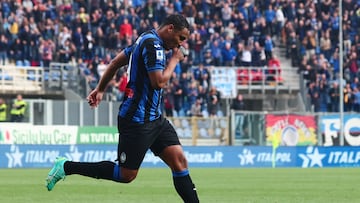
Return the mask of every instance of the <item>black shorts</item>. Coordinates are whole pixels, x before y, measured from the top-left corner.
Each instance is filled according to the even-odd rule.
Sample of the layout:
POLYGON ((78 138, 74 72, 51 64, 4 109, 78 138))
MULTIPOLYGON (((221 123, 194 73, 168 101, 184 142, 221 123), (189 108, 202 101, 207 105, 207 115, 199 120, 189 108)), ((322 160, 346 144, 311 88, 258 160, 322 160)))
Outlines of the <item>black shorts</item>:
POLYGON ((131 169, 139 169, 140 166, 148 149, 150 149, 154 154, 158 156, 167 146, 176 145, 180 145, 180 141, 174 128, 167 119, 162 116, 160 118, 154 121, 148 123, 142 124, 132 122, 119 117, 118 118, 119 143, 118 146, 118 157, 119 165, 126 168, 131 169))

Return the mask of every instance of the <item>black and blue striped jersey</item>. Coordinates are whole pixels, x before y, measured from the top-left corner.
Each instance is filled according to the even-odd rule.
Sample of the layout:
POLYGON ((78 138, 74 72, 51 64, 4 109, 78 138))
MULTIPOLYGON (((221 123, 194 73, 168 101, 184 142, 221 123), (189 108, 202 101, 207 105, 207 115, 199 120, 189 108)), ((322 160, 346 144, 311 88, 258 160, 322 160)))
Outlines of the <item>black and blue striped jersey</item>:
POLYGON ((129 60, 128 69, 128 81, 123 102, 119 109, 119 116, 128 120, 139 123, 145 123, 159 118, 161 114, 160 103, 162 99, 162 89, 154 89, 151 85, 150 79, 148 73, 154 71, 160 71, 164 70, 166 62, 165 52, 163 46, 163 42, 154 29, 144 33, 143 33, 132 46, 127 47, 124 51, 129 60))

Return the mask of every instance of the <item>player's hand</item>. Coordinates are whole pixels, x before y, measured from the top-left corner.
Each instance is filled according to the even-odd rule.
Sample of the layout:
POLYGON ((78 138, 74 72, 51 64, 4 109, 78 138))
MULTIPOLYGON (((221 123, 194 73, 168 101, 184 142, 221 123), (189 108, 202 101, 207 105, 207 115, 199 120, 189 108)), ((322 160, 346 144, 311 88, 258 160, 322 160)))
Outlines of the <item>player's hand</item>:
POLYGON ((91 108, 96 108, 99 104, 101 101, 103 97, 103 95, 104 93, 97 90, 99 89, 95 88, 96 89, 92 90, 86 99, 87 99, 88 103, 89 104, 91 108))
POLYGON ((185 48, 177 47, 179 48, 174 48, 173 51, 173 57, 175 57, 180 61, 182 61, 185 57, 185 52, 184 54, 185 48))

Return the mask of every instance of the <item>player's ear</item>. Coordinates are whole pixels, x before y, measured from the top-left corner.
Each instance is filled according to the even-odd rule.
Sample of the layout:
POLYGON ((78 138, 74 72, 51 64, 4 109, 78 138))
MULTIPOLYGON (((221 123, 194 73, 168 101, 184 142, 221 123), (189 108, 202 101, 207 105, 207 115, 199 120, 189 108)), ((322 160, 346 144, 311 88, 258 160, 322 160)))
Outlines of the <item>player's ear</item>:
POLYGON ((169 24, 168 27, 169 34, 170 32, 171 34, 174 30, 174 25, 173 24, 169 24))

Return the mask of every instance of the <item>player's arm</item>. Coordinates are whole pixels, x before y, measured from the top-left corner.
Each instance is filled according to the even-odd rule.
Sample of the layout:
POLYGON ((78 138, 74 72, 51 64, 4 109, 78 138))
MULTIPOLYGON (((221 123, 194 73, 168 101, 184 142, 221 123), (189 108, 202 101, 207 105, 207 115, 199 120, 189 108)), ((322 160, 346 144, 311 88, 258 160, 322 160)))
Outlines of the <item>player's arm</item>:
POLYGON ((96 88, 97 88, 98 91, 101 92, 105 91, 106 87, 108 84, 113 78, 113 77, 118 70, 120 68, 128 64, 128 58, 125 53, 124 51, 121 51, 110 63, 106 69, 99 82, 96 88))
POLYGON ((101 101, 105 90, 108 84, 113 78, 118 69, 128 64, 129 60, 129 58, 123 49, 114 59, 113 59, 107 67, 100 80, 96 88, 92 91, 90 93, 87 98, 89 105, 93 108, 97 107, 101 101))
POLYGON ((156 89, 164 88, 171 77, 177 64, 178 63, 185 58, 182 52, 178 48, 174 48, 172 57, 170 58, 167 67, 163 70, 159 71, 155 71, 149 72, 149 77, 153 88, 156 89))

